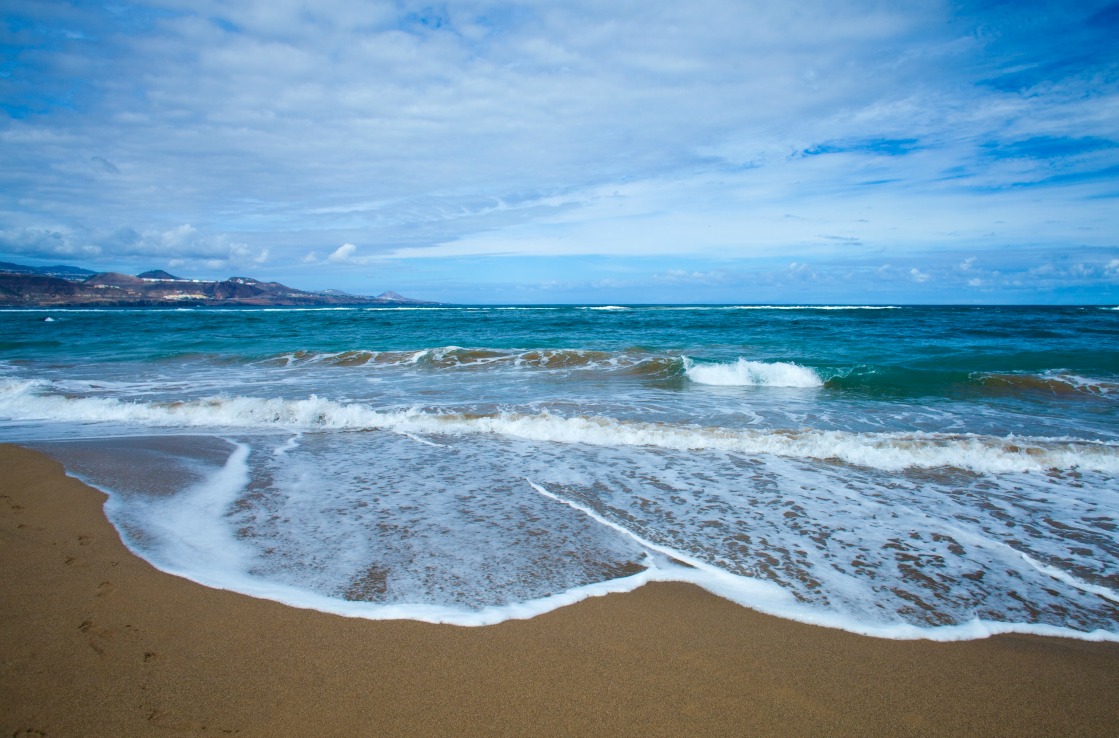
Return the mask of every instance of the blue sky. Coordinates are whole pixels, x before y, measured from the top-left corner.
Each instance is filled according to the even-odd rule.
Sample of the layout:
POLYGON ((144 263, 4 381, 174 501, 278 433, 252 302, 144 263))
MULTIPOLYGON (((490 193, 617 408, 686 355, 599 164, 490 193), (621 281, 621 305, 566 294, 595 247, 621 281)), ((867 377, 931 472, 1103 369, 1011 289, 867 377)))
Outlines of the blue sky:
POLYGON ((442 4, 332 0, 174 0, 132 3, 4 2, 0 50, 0 260, 132 272, 161 267, 185 277, 255 276, 306 289, 338 288, 365 295, 387 290, 449 302, 1119 303, 1119 4, 1103 2, 918 2, 698 0, 683 2, 553 2, 468 0, 442 4))

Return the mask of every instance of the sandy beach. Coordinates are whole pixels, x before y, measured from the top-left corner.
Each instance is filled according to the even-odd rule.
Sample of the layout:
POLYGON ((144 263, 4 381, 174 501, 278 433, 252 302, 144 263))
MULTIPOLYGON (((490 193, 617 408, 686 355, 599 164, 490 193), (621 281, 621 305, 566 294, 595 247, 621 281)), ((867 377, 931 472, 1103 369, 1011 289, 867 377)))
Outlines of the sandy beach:
POLYGON ((1119 645, 1019 636, 946 644, 873 639, 759 615, 685 584, 653 584, 633 593, 594 598, 534 619, 478 628, 347 619, 214 590, 159 572, 127 551, 101 511, 104 495, 67 476, 57 462, 19 447, 0 446, 0 584, 4 606, 0 611, 0 731, 13 736, 226 735, 1117 735, 1119 727, 1119 645))

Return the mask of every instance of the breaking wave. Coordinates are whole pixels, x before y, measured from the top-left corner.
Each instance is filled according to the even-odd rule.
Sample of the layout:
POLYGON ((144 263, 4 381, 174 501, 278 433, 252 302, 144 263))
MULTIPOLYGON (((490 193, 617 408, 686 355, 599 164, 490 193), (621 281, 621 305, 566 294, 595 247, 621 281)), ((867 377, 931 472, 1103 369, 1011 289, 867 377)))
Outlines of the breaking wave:
POLYGON ((733 306, 737 310, 816 310, 831 311, 840 310, 844 311, 849 310, 896 310, 901 308, 894 306, 854 305, 758 305, 754 306, 733 306))
POLYGON ((643 353, 617 352, 577 349, 534 349, 530 350, 475 348, 446 346, 419 350, 389 351, 355 350, 339 352, 298 351, 266 359, 261 363, 285 366, 319 364, 332 366, 409 367, 441 369, 472 368, 503 368, 573 369, 578 368, 603 369, 627 369, 651 363, 663 368, 672 358, 643 353))
POLYGON ((556 370, 588 369, 634 375, 651 375, 662 378, 685 377, 696 384, 720 386, 821 387, 825 381, 814 369, 787 362, 762 362, 740 358, 732 362, 710 362, 679 355, 668 355, 638 350, 609 351, 584 349, 499 349, 446 346, 442 347, 405 351, 384 351, 354 350, 339 352, 298 351, 266 359, 262 364, 294 367, 314 364, 345 367, 408 367, 438 369, 472 369, 495 368, 556 370))
POLYGON ((1119 382, 1094 379, 1064 373, 1027 374, 1017 374, 1003 373, 982 375, 977 379, 984 387, 997 391, 1015 392, 1020 391, 1048 393, 1056 395, 1092 395, 1102 397, 1119 397, 1119 382))
POLYGON ((886 471, 913 469, 954 468, 980 473, 1040 472, 1081 469, 1119 474, 1119 444, 1066 438, 1004 438, 974 434, 906 432, 857 433, 848 431, 735 429, 621 420, 603 416, 574 416, 507 412, 472 414, 423 410, 380 410, 361 403, 343 403, 313 395, 301 400, 220 395, 194 400, 170 402, 132 402, 96 397, 70 397, 52 392, 52 384, 41 380, 0 379, 0 415, 16 420, 123 423, 165 428, 243 428, 303 430, 383 430, 405 434, 438 435, 486 434, 533 441, 600 446, 638 446, 668 449, 763 454, 810 461, 837 462, 886 471))
POLYGON ((824 382, 814 370, 793 363, 777 362, 770 363, 751 361, 741 358, 732 363, 699 363, 689 358, 684 358, 684 364, 686 376, 693 381, 701 384, 723 386, 751 386, 796 387, 805 388, 823 386, 824 382))

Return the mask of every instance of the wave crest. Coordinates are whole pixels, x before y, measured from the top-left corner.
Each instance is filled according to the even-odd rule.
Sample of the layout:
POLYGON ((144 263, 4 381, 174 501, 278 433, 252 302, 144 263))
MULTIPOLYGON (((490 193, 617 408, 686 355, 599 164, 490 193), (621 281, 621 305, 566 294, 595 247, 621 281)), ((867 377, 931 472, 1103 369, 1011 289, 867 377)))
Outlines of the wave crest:
POLYGON ((757 386, 806 388, 823 386, 824 382, 818 374, 812 369, 792 363, 776 362, 769 363, 752 361, 742 358, 732 363, 699 363, 689 358, 685 358, 685 374, 691 380, 700 384, 720 386, 757 386))
POLYGON ((1119 382, 1092 379, 1069 374, 1048 373, 1043 375, 1029 374, 988 374, 979 378, 980 383, 990 389, 1009 392, 1023 391, 1030 392, 1042 392, 1060 395, 1091 395, 1103 397, 1113 397, 1119 395, 1119 382))
POLYGON ((506 412, 476 415, 421 410, 379 410, 360 403, 346 404, 313 395, 304 400, 219 396, 169 403, 124 401, 101 398, 76 398, 54 393, 48 382, 0 379, 0 416, 24 421, 113 422, 165 428, 278 428, 308 430, 385 430, 398 433, 455 436, 492 435, 544 442, 772 455, 808 461, 838 462, 891 472, 913 469, 955 468, 980 473, 1044 472, 1077 469, 1119 474, 1119 444, 1068 439, 997 437, 965 434, 888 432, 858 433, 843 431, 734 429, 618 420, 603 416, 564 416, 506 412))
POLYGON ((617 352, 585 349, 511 349, 467 348, 456 346, 446 346, 435 348, 395 351, 352 350, 339 352, 297 351, 261 360, 261 364, 274 366, 293 367, 313 364, 346 367, 420 367, 434 369, 455 369, 493 367, 502 368, 525 368, 551 370, 578 369, 618 370, 628 373, 645 374, 679 371, 680 358, 630 350, 617 352))

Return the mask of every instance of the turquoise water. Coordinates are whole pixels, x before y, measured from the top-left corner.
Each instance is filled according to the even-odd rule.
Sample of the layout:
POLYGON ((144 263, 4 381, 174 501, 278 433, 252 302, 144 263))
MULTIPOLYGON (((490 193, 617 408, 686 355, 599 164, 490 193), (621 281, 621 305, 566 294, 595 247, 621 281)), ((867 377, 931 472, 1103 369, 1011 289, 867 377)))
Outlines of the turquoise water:
POLYGON ((0 439, 38 447, 60 458, 71 472, 112 493, 107 511, 131 548, 161 568, 216 586, 335 612, 477 624, 530 616, 594 594, 631 589, 653 579, 689 580, 747 606, 786 617, 890 637, 967 638, 1008 630, 1119 639, 1119 310, 1097 307, 708 307, 544 306, 404 309, 0 311, 0 439))

